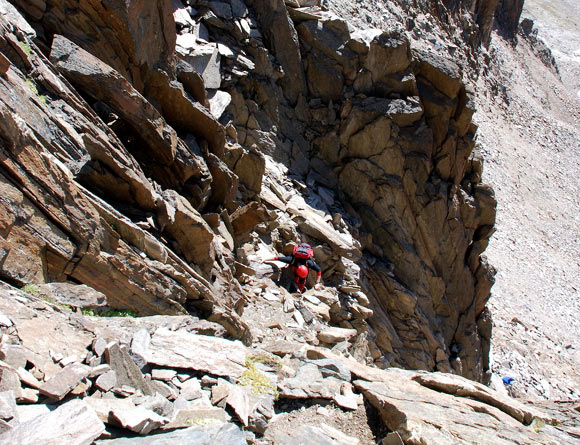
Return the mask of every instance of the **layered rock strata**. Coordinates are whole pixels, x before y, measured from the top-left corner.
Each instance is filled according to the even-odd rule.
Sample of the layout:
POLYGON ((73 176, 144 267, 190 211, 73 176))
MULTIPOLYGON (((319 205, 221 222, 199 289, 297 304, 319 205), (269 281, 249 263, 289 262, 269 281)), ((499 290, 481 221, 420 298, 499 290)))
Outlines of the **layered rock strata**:
POLYGON ((2 168, 5 196, 3 280, 20 285, 32 282, 70 281, 87 284, 105 295, 110 307, 129 308, 140 314, 194 312, 222 323, 231 336, 248 340, 250 331, 239 316, 248 298, 241 286, 259 274, 256 257, 265 242, 283 252, 302 239, 317 245, 316 260, 322 266, 325 283, 338 289, 338 305, 327 317, 342 328, 357 330, 358 356, 384 367, 394 365, 427 370, 453 371, 475 380, 486 380, 491 321, 485 309, 494 272, 482 256, 495 221, 494 191, 481 183, 482 160, 474 149, 475 127, 470 121, 474 111, 462 66, 436 40, 410 41, 403 25, 393 22, 381 29, 358 30, 322 8, 282 1, 212 2, 85 2, 52 1, 16 2, 36 29, 20 29, 4 19, 2 34, 2 168))

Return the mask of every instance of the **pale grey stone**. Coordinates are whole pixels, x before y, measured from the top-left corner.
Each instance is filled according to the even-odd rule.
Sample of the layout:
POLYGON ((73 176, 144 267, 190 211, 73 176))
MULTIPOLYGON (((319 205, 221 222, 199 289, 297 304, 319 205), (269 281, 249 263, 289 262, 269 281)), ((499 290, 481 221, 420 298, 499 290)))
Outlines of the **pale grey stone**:
POLYGON ((210 104, 210 111, 213 116, 217 119, 219 119, 230 104, 231 102, 231 95, 224 91, 218 90, 213 91, 208 91, 208 97, 210 104))
POLYGON ((100 389, 105 392, 110 390, 117 385, 117 380, 116 371, 111 370, 103 374, 98 377, 95 382, 96 387, 100 389))
POLYGON ((0 444, 36 445, 61 445, 64 437, 68 443, 83 444, 90 444, 104 432, 105 426, 99 419, 94 410, 89 407, 87 403, 81 400, 76 399, 62 405, 55 410, 14 426, 14 428, 0 435, 0 444))
POLYGON ((220 376, 239 377, 245 369, 245 361, 249 351, 241 342, 212 337, 193 334, 185 331, 171 331, 165 328, 159 328, 152 337, 149 347, 145 353, 145 359, 148 363, 159 366, 180 368, 206 372, 220 376))
POLYGON ((334 327, 330 327, 318 333, 318 339, 324 343, 333 344, 349 340, 357 334, 357 331, 354 329, 349 329, 334 327))

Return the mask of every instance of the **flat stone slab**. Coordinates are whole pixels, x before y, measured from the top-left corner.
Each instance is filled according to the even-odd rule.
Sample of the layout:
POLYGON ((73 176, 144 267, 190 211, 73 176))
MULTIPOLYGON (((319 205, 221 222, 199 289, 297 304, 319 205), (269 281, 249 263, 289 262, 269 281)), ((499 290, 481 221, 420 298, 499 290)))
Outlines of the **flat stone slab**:
POLYGON ((245 369, 245 361, 250 352, 241 342, 212 337, 193 334, 185 331, 171 331, 165 328, 160 328, 155 332, 147 346, 140 353, 146 362, 157 366, 190 369, 205 372, 214 375, 232 377, 236 378, 240 377, 245 369))
POLYGON ((6 444, 37 445, 35 444, 56 445, 65 443, 84 444, 90 444, 104 432, 105 426, 94 411, 86 402, 79 400, 73 400, 62 405, 53 411, 14 426, 14 428, 0 435, 0 444, 6 444))
POLYGON ((70 392, 85 378, 89 375, 91 368, 85 365, 74 363, 65 367, 58 373, 40 387, 39 389, 42 394, 47 396, 52 399, 61 400, 70 392))
POLYGON ((126 438, 98 441, 95 443, 103 445, 164 445, 187 444, 209 444, 232 445, 246 445, 246 439, 244 434, 238 426, 230 423, 219 426, 207 427, 193 427, 148 437, 126 438))

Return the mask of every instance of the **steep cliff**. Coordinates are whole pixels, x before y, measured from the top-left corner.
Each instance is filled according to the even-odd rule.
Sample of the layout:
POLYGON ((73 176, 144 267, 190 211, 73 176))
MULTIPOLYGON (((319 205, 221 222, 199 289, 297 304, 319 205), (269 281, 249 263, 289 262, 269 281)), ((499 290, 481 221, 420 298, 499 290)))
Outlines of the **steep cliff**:
MULTIPOLYGON (((35 29, 17 28, 5 20, 2 46, 6 61, 3 78, 3 172, 6 191, 5 245, 1 276, 13 284, 64 281, 87 284, 105 294, 111 307, 132 309, 139 314, 196 312, 223 323, 233 336, 249 339, 250 332, 239 317, 245 300, 237 277, 244 265, 251 269, 259 238, 281 250, 302 238, 318 245, 316 259, 323 267, 326 285, 362 290, 375 313, 365 321, 341 322, 368 336, 374 361, 380 365, 455 372, 476 380, 486 380, 491 320, 485 308, 494 272, 481 255, 493 230, 496 209, 493 190, 481 183, 482 160, 474 149, 473 105, 462 60, 456 48, 441 46, 442 38, 423 39, 420 30, 451 20, 453 16, 417 16, 411 41, 396 15, 381 29, 356 30, 343 19, 320 8, 273 2, 194 2, 187 8, 178 2, 130 3, 111 1, 79 4, 65 1, 17 2, 35 29), (280 182, 266 165, 284 165, 284 176, 302 188, 305 201, 321 218, 280 196, 281 206, 266 198, 279 192, 280 182)), ((493 16, 477 14, 489 28, 493 16)), ((481 40, 485 41, 489 31, 480 23, 481 40)))

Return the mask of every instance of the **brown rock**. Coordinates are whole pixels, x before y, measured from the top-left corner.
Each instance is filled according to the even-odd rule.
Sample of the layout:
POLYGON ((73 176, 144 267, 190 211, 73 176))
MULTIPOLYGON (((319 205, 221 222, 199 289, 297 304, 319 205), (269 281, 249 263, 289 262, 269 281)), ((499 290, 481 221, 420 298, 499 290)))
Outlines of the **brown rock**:
POLYGON ((163 203, 165 210, 163 218, 160 218, 160 224, 162 224, 166 233, 176 240, 183 254, 187 260, 204 268, 208 268, 213 262, 215 254, 213 250, 212 243, 214 239, 214 233, 197 210, 195 210, 187 200, 176 192, 171 190, 163 192, 165 200, 163 203))
POLYGON ((116 386, 128 385, 140 390, 145 395, 151 395, 152 391, 148 384, 145 380, 140 370, 124 347, 120 347, 118 343, 112 342, 107 345, 105 352, 106 361, 110 365, 116 376, 116 386))
POLYGON ((405 70, 410 64, 411 58, 410 43, 401 30, 391 29, 382 33, 374 38, 371 42, 364 66, 371 73, 373 82, 384 82, 388 76, 394 73, 405 70))
POLYGON ((243 373, 247 350, 240 342, 192 334, 184 331, 170 331, 165 328, 159 328, 152 337, 148 347, 143 353, 143 359, 148 363, 160 366, 181 368, 207 372, 214 375, 238 377, 243 373))
POLYGON ((235 211, 230 217, 235 236, 237 239, 255 228, 255 226, 270 219, 268 212, 264 206, 256 202, 252 202, 235 211))
POLYGON ((286 7, 283 0, 274 0, 273 2, 264 0, 252 0, 252 6, 255 11, 264 36, 264 42, 280 63, 284 71, 285 75, 281 81, 285 95, 291 104, 295 105, 300 95, 306 95, 306 84, 303 71, 297 33, 291 20, 287 13, 286 7))
POLYGON ((210 112, 209 110, 199 103, 191 101, 185 93, 181 84, 170 81, 169 77, 165 73, 157 71, 150 75, 145 94, 156 106, 161 112, 166 120, 177 129, 186 132, 202 137, 208 142, 210 151, 221 159, 224 153, 225 137, 225 129, 210 112))
POLYGON ((177 138, 174 130, 166 124, 163 118, 155 108, 142 96, 116 71, 67 39, 61 36, 56 36, 53 41, 51 52, 51 60, 55 65, 70 81, 95 98, 106 103, 127 122, 149 147, 151 156, 163 164, 170 164, 175 158, 177 138))
MULTIPOLYGON (((148 68, 155 66, 168 69, 174 53, 176 35, 171 3, 163 0, 147 1, 139 0, 126 4, 107 5, 94 0, 80 6, 69 0, 58 0, 45 10, 41 8, 37 13, 43 12, 43 21, 49 33, 63 35, 119 72, 142 92, 146 80, 143 75, 148 68), (68 13, 71 9, 75 9, 75 14, 68 13)), ((30 10, 29 1, 19 0, 16 4, 30 10)), ((42 5, 41 1, 36 3, 42 5)))
POLYGON ((44 395, 50 398, 58 401, 61 400, 76 387, 84 379, 89 375, 90 368, 84 365, 78 363, 74 363, 65 367, 57 374, 40 387, 40 392, 44 395))
POLYGON ((335 327, 331 327, 321 331, 318 335, 318 339, 326 343, 331 344, 337 343, 343 341, 348 341, 358 333, 355 329, 347 329, 335 327))

